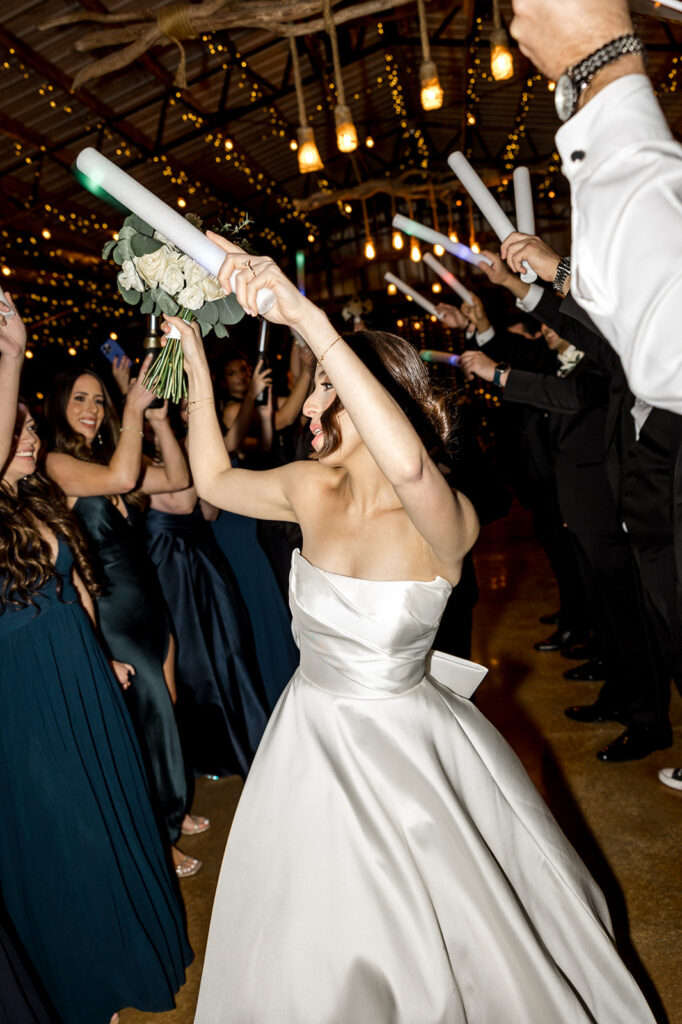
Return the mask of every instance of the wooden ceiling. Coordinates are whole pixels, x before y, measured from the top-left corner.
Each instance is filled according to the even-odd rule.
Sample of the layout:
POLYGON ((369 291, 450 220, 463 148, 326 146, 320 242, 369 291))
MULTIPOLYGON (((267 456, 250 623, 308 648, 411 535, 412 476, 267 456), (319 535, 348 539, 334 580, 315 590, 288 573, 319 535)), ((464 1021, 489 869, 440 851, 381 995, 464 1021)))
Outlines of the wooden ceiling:
MULTIPOLYGON (((129 318, 116 293, 113 268, 99 259, 102 247, 119 225, 122 216, 84 192, 70 172, 79 149, 95 145, 177 209, 179 199, 208 226, 249 216, 254 247, 292 265, 296 250, 305 250, 308 293, 337 306, 353 293, 380 294, 383 272, 401 258, 390 246, 390 215, 395 208, 445 229, 452 225, 466 239, 472 232, 485 243, 487 228, 473 216, 445 162, 452 149, 463 149, 506 203, 510 170, 519 163, 531 167, 540 229, 550 234, 567 229, 569 196, 553 150, 557 121, 547 83, 515 49, 516 74, 511 81, 496 84, 490 76, 488 39, 493 24, 490 0, 427 0, 426 11, 431 50, 446 94, 442 109, 426 114, 419 103, 420 36, 416 2, 342 0, 333 4, 346 94, 361 142, 354 155, 339 154, 334 140, 334 77, 329 39, 321 23, 322 0, 229 0, 215 13, 239 23, 184 40, 187 86, 174 86, 180 55, 178 46, 164 38, 124 67, 72 89, 74 77, 121 46, 85 52, 77 44, 87 34, 126 27, 123 17, 140 10, 128 0, 13 0, 0 22, 0 104, 2 216, 0 247, 4 286, 23 295, 34 342, 86 346, 93 327, 129 318), (301 176, 291 144, 299 124, 288 33, 294 32, 300 56, 305 105, 325 167, 321 172, 301 176), (370 265, 362 253, 367 223, 378 248, 377 258, 370 265), (83 20, 97 13, 114 14, 121 23, 107 26, 83 20), (40 28, 65 14, 84 19, 62 27, 40 28)), ((682 23, 650 15, 637 18, 648 49, 650 71, 674 132, 682 133, 682 90, 677 89, 682 23)), ((152 0, 143 11, 149 25, 166 2, 152 0)), ((135 45, 144 32, 134 23, 127 36, 135 45)), ((503 17, 510 21, 510 0, 502 0, 503 17)))

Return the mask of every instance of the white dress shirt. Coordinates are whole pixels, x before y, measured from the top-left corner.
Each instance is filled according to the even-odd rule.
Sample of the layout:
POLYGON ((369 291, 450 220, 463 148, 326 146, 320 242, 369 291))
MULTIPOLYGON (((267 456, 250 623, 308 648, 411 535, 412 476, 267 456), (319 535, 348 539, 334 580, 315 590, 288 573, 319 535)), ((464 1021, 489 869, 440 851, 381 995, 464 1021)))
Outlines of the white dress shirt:
POLYGON ((572 190, 573 273, 570 290, 620 355, 632 392, 646 403, 682 414, 682 339, 679 332, 682 319, 682 146, 673 139, 648 78, 642 75, 627 75, 608 85, 557 132, 557 143, 572 190))

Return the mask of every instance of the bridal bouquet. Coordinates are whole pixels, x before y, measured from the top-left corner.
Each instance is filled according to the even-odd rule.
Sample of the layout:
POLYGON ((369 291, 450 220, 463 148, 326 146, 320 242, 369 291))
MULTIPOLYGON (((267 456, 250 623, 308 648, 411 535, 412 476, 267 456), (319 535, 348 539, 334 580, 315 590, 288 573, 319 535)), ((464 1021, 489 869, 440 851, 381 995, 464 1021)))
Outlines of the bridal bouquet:
MULTIPOLYGON (((228 326, 237 323, 245 314, 233 294, 225 295, 218 280, 135 214, 128 216, 115 239, 106 243, 102 254, 104 259, 112 258, 121 269, 117 277, 118 289, 124 301, 132 305, 140 304, 140 313, 159 316, 163 313, 180 317, 188 321, 196 320, 203 336, 212 330, 220 338, 228 337, 228 326)), ((164 348, 142 381, 146 387, 159 397, 177 402, 187 394, 179 337, 170 334, 164 348)), ((246 224, 242 222, 232 230, 230 225, 225 226, 224 233, 237 234, 246 224)), ((199 228, 201 222, 190 214, 186 218, 199 228)))

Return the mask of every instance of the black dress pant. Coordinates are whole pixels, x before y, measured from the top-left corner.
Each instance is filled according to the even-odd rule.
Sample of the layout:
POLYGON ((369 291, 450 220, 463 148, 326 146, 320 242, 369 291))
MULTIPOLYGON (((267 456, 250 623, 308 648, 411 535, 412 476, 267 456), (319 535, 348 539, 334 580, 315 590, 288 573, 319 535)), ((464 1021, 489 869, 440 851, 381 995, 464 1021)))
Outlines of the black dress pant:
POLYGON ((571 535, 564 524, 557 500, 554 482, 536 488, 533 495, 532 510, 535 536, 546 552, 559 589, 560 607, 557 628, 561 630, 570 630, 578 634, 587 634, 595 622, 590 614, 582 576, 577 566, 571 535))
POLYGON ((597 626, 606 665, 606 680, 598 696, 606 705, 621 711, 628 725, 652 730, 663 738, 670 735, 668 712, 669 677, 656 641, 631 543, 623 530, 614 524, 613 528, 592 533, 575 533, 576 549, 580 554, 580 564, 598 621, 597 626))
POLYGON ((633 548, 643 587, 645 604, 657 644, 665 662, 668 672, 674 679, 678 689, 682 694, 682 627, 677 602, 677 577, 673 544, 643 545, 636 543, 633 548))

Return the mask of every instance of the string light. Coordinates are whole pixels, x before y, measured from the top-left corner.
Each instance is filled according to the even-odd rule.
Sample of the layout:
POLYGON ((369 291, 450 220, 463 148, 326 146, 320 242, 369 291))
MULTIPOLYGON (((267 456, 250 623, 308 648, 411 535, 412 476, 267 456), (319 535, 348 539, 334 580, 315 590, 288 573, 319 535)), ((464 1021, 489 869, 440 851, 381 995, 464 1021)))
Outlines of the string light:
POLYGON ((376 255, 376 249, 371 236, 368 212, 365 199, 363 197, 362 202, 363 215, 366 241, 365 244, 364 251, 366 259, 373 260, 376 255))
POLYGON ((404 248, 404 240, 402 235, 400 231, 394 229, 392 236, 392 245, 394 249, 399 251, 404 248))
MULTIPOLYGON (((393 283, 389 283, 387 289, 387 293, 390 295, 395 295, 397 292, 397 288, 395 284, 393 283)), ((400 323, 399 321, 399 325, 401 325, 400 323)))
POLYGON ((410 249, 410 257, 413 262, 418 262, 421 260, 422 256, 421 250, 417 239, 412 239, 410 249))
POLYGON ((435 246, 434 244, 434 252, 436 256, 440 257, 444 255, 445 251, 444 247, 440 244, 436 244, 435 246))
POLYGON ((366 141, 365 139, 365 144, 367 148, 373 148, 374 146, 374 140, 372 136, 367 136, 366 141))

